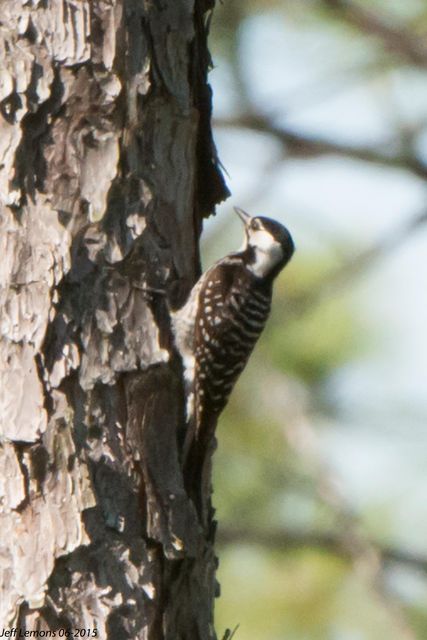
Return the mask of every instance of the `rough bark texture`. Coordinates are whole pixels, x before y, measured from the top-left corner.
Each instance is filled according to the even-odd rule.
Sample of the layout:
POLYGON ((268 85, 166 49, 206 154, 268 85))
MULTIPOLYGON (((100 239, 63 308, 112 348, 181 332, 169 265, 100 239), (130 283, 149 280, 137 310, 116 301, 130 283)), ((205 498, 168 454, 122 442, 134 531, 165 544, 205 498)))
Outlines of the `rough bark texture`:
POLYGON ((100 638, 214 639, 212 620, 214 589, 213 522, 203 528, 185 488, 179 458, 180 433, 184 427, 181 365, 173 346, 167 308, 181 304, 199 273, 197 242, 202 220, 227 193, 216 163, 210 128, 210 90, 206 82, 209 59, 206 47, 207 16, 214 2, 199 0, 2 0, 0 32, 0 163, 1 261, 0 424, 1 544, 0 625, 30 630, 96 628, 100 638))

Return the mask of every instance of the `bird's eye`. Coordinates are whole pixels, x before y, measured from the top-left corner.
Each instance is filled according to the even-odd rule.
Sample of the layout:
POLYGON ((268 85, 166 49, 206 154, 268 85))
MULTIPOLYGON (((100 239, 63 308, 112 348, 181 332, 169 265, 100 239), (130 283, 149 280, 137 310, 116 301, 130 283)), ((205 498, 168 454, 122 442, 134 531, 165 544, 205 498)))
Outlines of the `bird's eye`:
POLYGON ((258 230, 262 227, 261 226, 258 220, 254 219, 251 224, 251 228, 254 230, 258 230))

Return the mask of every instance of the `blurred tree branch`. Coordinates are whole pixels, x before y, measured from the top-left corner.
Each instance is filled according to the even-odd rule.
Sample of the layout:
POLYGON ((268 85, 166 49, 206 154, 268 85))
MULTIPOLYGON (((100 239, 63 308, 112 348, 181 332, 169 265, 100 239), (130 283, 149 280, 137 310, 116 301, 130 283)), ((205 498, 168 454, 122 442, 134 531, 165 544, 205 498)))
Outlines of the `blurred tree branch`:
POLYGON ((285 127, 276 125, 271 119, 259 113, 249 112, 233 117, 216 119, 214 125, 223 127, 246 128, 257 132, 271 135, 283 145, 286 155, 294 157, 310 158, 325 155, 336 155, 390 167, 406 170, 413 173, 427 181, 427 167, 416 155, 412 150, 405 150, 401 144, 398 153, 391 153, 370 147, 365 147, 342 144, 341 143, 299 133, 285 127))
POLYGON ((424 40, 422 40, 413 33, 402 27, 398 28, 388 23, 385 17, 380 16, 376 13, 360 5, 352 0, 321 0, 322 4, 329 9, 333 11, 335 16, 339 12, 339 17, 344 19, 349 23, 360 31, 367 35, 374 36, 380 39, 386 49, 394 55, 404 59, 412 64, 427 69, 427 48, 424 40))
MULTIPOLYGON (((321 532, 281 530, 275 529, 254 529, 247 526, 241 528, 220 528, 218 534, 218 543, 223 544, 254 544, 275 550, 286 550, 308 548, 324 550, 350 560, 358 560, 359 550, 348 536, 333 532, 325 533, 321 532)), ((396 548, 369 542, 369 546, 374 548, 381 565, 385 566, 390 563, 396 563, 403 564, 415 569, 420 570, 427 574, 427 557, 418 555, 396 548)))

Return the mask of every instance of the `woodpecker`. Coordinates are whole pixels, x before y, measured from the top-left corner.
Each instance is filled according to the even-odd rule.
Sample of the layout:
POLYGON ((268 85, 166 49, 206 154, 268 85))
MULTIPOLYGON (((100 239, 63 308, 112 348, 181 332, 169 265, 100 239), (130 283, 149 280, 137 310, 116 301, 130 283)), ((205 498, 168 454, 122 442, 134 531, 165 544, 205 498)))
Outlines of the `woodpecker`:
POLYGON ((205 445, 213 433, 207 433, 204 425, 208 421, 212 424, 224 408, 235 383, 244 368, 270 314, 273 281, 289 261, 294 251, 294 243, 288 230, 279 222, 263 217, 252 217, 242 209, 235 207, 236 212, 244 224, 244 242, 239 251, 232 253, 221 259, 203 274, 193 288, 186 303, 172 317, 177 349, 182 357, 187 398, 187 414, 188 428, 184 452, 184 458, 196 440, 205 445))

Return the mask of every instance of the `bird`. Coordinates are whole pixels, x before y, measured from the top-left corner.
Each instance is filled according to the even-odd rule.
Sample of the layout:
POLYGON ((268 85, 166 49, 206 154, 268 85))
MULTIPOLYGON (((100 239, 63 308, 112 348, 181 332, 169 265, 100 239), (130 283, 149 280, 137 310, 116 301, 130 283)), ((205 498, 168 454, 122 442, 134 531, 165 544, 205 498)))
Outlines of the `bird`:
POLYGON ((177 349, 182 359, 187 400, 186 409, 187 430, 183 450, 183 458, 187 459, 192 449, 198 451, 199 465, 213 435, 213 429, 220 414, 225 407, 235 383, 243 370, 270 314, 274 280, 290 260, 294 252, 294 242, 287 228, 275 220, 260 216, 251 216, 241 208, 235 207, 235 211, 244 225, 244 241, 240 249, 225 256, 203 273, 192 289, 187 300, 181 308, 172 314, 172 323, 177 349))

